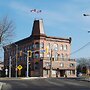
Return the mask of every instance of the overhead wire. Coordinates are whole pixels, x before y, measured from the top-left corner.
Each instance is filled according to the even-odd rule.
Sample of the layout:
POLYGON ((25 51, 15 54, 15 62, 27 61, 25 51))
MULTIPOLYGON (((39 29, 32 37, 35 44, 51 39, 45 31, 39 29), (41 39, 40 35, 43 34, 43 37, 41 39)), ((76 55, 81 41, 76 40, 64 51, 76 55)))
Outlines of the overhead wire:
POLYGON ((87 43, 83 46, 80 48, 76 50, 71 53, 70 54, 70 55, 74 54, 78 52, 90 44, 90 42, 87 43))

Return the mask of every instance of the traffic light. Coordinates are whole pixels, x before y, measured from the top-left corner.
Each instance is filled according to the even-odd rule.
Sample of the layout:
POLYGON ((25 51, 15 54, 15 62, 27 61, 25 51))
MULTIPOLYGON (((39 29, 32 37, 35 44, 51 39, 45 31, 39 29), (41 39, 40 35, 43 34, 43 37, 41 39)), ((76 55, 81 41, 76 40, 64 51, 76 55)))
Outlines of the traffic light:
POLYGON ((26 51, 28 52, 28 57, 32 57, 32 51, 30 50, 26 51))
POLYGON ((22 56, 22 51, 20 51, 20 56, 22 56))

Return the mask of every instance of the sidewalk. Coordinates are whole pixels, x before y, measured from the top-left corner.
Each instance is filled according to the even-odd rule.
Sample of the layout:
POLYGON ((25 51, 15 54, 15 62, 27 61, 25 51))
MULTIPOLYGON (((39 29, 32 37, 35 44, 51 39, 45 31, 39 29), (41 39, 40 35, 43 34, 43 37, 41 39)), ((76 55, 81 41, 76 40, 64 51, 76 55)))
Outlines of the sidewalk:
POLYGON ((90 82, 90 77, 88 78, 77 78, 77 80, 84 81, 90 82))
POLYGON ((20 77, 14 78, 16 77, 12 77, 10 78, 6 77, 4 78, 0 78, 0 80, 29 80, 27 79, 31 80, 38 79, 43 79, 48 77, 20 77))

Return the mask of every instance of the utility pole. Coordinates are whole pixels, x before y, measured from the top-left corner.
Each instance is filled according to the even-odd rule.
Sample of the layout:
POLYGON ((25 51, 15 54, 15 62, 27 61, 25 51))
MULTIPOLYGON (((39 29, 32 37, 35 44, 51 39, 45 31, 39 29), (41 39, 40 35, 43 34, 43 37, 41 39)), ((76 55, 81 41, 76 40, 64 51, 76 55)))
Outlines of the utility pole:
POLYGON ((11 78, 11 57, 10 55, 9 62, 9 78, 11 78))
POLYGON ((52 77, 52 50, 51 48, 51 52, 50 63, 50 72, 49 77, 52 77))
POLYGON ((16 79, 17 77, 17 63, 18 51, 18 45, 14 44, 16 45, 16 79))
POLYGON ((29 77, 29 56, 27 52, 27 77, 29 77))

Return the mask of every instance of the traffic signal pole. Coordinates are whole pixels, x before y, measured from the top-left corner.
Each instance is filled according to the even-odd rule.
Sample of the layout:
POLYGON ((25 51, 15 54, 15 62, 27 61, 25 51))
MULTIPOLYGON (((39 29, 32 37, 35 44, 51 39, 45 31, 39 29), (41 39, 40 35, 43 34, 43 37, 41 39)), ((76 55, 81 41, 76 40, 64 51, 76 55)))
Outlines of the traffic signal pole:
POLYGON ((10 55, 9 62, 9 78, 11 78, 11 57, 10 55))
POLYGON ((51 48, 51 52, 50 63, 50 72, 49 77, 52 77, 52 50, 51 48))
POLYGON ((29 77, 29 57, 27 53, 27 75, 25 76, 29 77))
POLYGON ((25 76, 29 77, 29 56, 31 59, 32 56, 32 52, 33 51, 29 50, 27 52, 27 75, 25 76))
POLYGON ((17 64, 18 52, 18 45, 14 44, 16 45, 16 69, 15 67, 16 71, 16 79, 17 77, 17 64))

